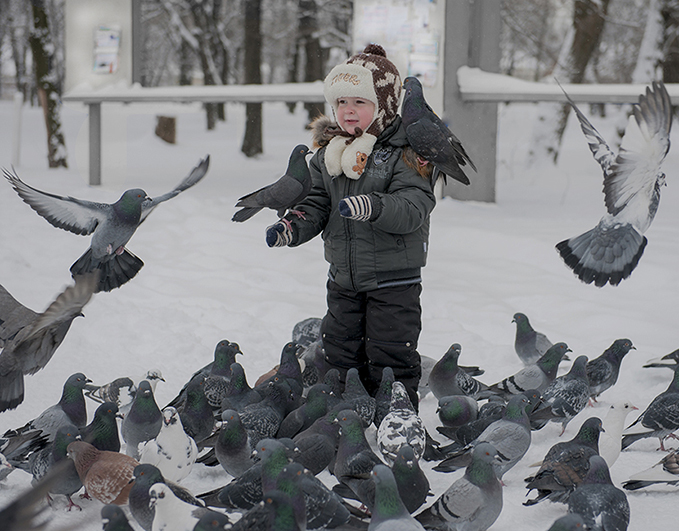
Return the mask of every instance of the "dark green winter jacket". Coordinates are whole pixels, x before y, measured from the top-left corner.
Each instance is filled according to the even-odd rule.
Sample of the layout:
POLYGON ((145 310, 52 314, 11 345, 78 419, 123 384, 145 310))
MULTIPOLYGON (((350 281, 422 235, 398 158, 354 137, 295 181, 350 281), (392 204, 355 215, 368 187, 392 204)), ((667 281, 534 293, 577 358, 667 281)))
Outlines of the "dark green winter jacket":
POLYGON ((378 138, 361 177, 356 180, 348 178, 343 174, 333 177, 329 175, 324 162, 325 147, 318 150, 309 163, 313 184, 309 196, 294 208, 304 212, 305 219, 288 215, 293 228, 291 247, 301 245, 321 233, 324 241, 325 258, 330 264, 329 277, 342 288, 359 292, 372 290, 386 286, 419 282, 420 270, 426 263, 430 217, 436 201, 429 181, 405 163, 401 153, 408 145, 401 119, 397 117, 378 138), (340 217, 337 204, 344 197, 370 193, 380 199, 382 208, 377 218, 371 221, 358 221, 340 217))

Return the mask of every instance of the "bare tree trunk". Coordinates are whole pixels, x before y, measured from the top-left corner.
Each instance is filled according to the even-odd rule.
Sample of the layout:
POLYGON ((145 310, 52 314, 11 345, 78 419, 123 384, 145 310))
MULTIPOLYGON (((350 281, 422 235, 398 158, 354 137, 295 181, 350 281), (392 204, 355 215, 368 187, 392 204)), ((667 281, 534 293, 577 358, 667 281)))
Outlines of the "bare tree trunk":
MULTIPOLYGON (((319 37, 318 8, 315 0, 299 0, 299 9, 300 13, 299 26, 299 34, 304 43, 306 61, 305 64, 305 74, 304 81, 310 82, 324 79, 324 63, 322 50, 319 37)), ((309 122, 313 121, 317 116, 324 114, 325 108, 324 103, 313 103, 309 102, 304 104, 308 114, 309 122)))
POLYGON ((33 28, 29 39, 33 57, 39 100, 43 110, 47 130, 48 150, 48 163, 50 168, 61 167, 67 167, 65 142, 61 127, 60 108, 60 90, 55 82, 56 74, 53 54, 56 47, 52 41, 45 6, 44 0, 32 0, 33 18, 33 28))
POLYGON ((667 83, 675 83, 679 82, 679 2, 676 0, 662 0, 660 10, 663 22, 663 49, 662 66, 663 80, 667 83))
MULTIPOLYGON (((245 57, 244 64, 244 84, 261 84, 261 50, 262 46, 261 23, 261 0, 244 0, 245 57)), ((249 158, 263 152, 262 137, 262 103, 246 103, 246 127, 241 151, 249 158)))

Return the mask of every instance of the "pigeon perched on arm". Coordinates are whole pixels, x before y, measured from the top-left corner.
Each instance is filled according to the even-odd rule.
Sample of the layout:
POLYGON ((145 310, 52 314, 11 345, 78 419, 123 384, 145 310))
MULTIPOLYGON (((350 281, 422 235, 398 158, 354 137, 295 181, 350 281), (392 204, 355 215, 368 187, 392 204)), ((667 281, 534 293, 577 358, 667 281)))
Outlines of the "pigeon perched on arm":
MULTIPOLYGON (((275 182, 240 198, 235 207, 243 207, 233 215, 232 221, 243 222, 249 219, 265 207, 277 211, 278 216, 285 222, 283 218, 287 211, 307 196, 311 188, 312 180, 305 157, 312 153, 307 146, 301 144, 294 147, 289 159, 288 166, 284 175, 275 182)), ((294 210, 289 211, 303 218, 304 213, 294 210)))
POLYGON ((75 277, 75 285, 65 288, 48 307, 43 313, 37 313, 18 302, 5 288, 0 285, 0 358, 0 412, 17 407, 24 400, 24 375, 34 374, 45 367, 63 341, 74 319, 82 314, 83 307, 89 302, 98 282, 98 274, 88 274, 75 277))
POLYGON ((444 182, 447 175, 466 185, 471 184, 461 167, 468 165, 476 172, 476 167, 469 157, 460 141, 434 112, 424 99, 422 85, 418 79, 412 76, 405 78, 403 83, 404 93, 402 108, 402 119, 408 141, 413 150, 423 159, 421 163, 430 163, 443 174, 444 182))
POLYGON ((170 199, 199 182, 207 172, 209 164, 209 154, 170 192, 153 198, 148 197, 145 191, 137 188, 125 191, 116 203, 108 204, 95 202, 43 192, 24 183, 15 173, 4 169, 4 176, 23 200, 40 215, 54 226, 81 235, 92 235, 90 247, 70 268, 73 277, 100 269, 99 281, 95 292, 112 290, 119 287, 134 277, 143 265, 143 261, 124 248, 139 226, 158 204, 170 199))
POLYGON ((607 212, 601 219, 596 227, 578 236, 558 243, 556 249, 566 264, 582 282, 600 287, 608 283, 614 286, 631 275, 642 255, 648 240, 643 235, 652 223, 659 205, 661 187, 665 182, 665 175, 660 168, 670 148, 670 131, 673 117, 670 98, 663 83, 654 82, 639 98, 639 103, 635 105, 624 134, 619 153, 615 155, 602 137, 570 98, 566 95, 578 118, 583 132, 595 159, 600 164, 604 174, 604 193, 607 212))
POLYGON ((519 312, 514 314, 512 322, 516 323, 516 330, 514 346, 516 354, 526 366, 534 363, 552 347, 552 342, 547 338, 545 334, 537 331, 533 328, 528 318, 525 314, 519 312))

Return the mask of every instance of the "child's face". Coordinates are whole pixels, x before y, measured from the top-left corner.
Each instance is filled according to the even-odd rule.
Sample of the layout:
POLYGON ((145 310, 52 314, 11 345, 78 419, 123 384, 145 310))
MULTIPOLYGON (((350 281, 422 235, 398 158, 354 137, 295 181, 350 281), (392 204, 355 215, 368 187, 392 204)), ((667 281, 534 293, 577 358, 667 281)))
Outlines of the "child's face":
POLYGON ((362 98, 352 97, 338 98, 337 118, 339 127, 348 132, 353 133, 358 126, 364 131, 369 127, 373 120, 375 106, 373 102, 362 98))

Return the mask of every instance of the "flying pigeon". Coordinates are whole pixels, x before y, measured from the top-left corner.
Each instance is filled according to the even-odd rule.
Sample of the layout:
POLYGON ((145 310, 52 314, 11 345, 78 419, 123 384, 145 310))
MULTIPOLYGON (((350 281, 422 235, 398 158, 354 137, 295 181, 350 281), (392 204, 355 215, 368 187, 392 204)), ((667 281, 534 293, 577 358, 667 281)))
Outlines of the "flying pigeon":
POLYGON ((525 365, 529 365, 533 364, 552 346, 552 342, 542 333, 535 330, 530 323, 528 317, 524 314, 519 312, 514 314, 512 322, 516 323, 516 332, 514 345, 515 351, 520 359, 525 365))
POLYGON ((201 180, 208 170, 209 154, 198 163, 184 179, 172 191, 153 198, 148 197, 145 191, 139 188, 127 190, 116 203, 110 204, 100 203, 63 196, 41 191, 26 184, 13 172, 3 169, 4 176, 23 200, 40 215, 54 226, 81 235, 92 235, 90 247, 70 268, 73 277, 97 270, 101 272, 96 292, 109 291, 122 285, 134 277, 143 265, 143 261, 124 248, 139 226, 157 205, 176 196, 201 180))
POLYGON ((570 98, 566 95, 577 116, 595 160, 600 164, 604 174, 604 193, 607 212, 601 219, 596 227, 578 236, 558 243, 555 247, 568 267, 572 269, 582 282, 600 287, 608 283, 614 286, 629 276, 638 264, 647 243, 647 238, 643 235, 652 223, 659 205, 661 187, 665 182, 665 175, 661 170, 661 165, 669 150, 672 119, 672 108, 670 98, 663 83, 654 82, 639 98, 639 103, 635 105, 624 134, 619 152, 616 156, 603 138, 570 98))
POLYGON ((452 453, 433 469, 442 472, 450 472, 468 466, 472 458, 473 447, 482 442, 490 443, 504 459, 496 472, 501 480, 503 475, 520 461, 529 449, 531 442, 531 431, 526 409, 530 407, 530 401, 523 395, 515 395, 510 400, 502 417, 488 426, 474 442, 460 450, 452 453))
POLYGON ((497 467, 502 459, 490 443, 481 443, 473 449, 471 464, 467 467, 463 476, 452 484, 431 506, 414 517, 427 529, 464 529, 470 531, 485 531, 496 521, 500 514, 503 506, 502 486, 497 474, 497 467))
POLYGON ((527 365, 518 372, 489 387, 490 390, 504 396, 510 396, 514 394, 521 394, 530 389, 534 389, 540 392, 544 391, 551 382, 556 378, 559 365, 566 355, 566 353, 571 351, 565 343, 561 342, 552 346, 535 362, 527 365))
POLYGON ((586 475, 590 465, 589 458, 593 455, 598 455, 598 439, 603 428, 601 419, 595 417, 587 418, 573 439, 555 444, 548 450, 537 473, 525 479, 528 491, 537 490, 538 494, 535 498, 525 501, 524 505, 528 506, 533 505, 545 499, 557 502, 566 503, 570 494, 582 481, 586 475))
POLYGON ((595 531, 626 531, 628 527, 630 518, 630 506, 624 491, 614 486, 611 480, 609 470, 604 459, 600 456, 594 455, 589 458, 590 464, 587 474, 580 485, 570 495, 568 501, 568 512, 579 514, 583 519, 588 530, 595 531))
POLYGON ((197 507, 177 497, 169 486, 164 483, 156 483, 149 488, 149 505, 155 512, 153 520, 152 531, 192 531, 199 520, 209 509, 202 507, 197 507))
POLYGON ((139 464, 134 458, 118 452, 100 451, 90 444, 83 441, 73 441, 67 447, 67 456, 74 461, 79 476, 89 495, 105 504, 125 505, 128 501, 128 496, 131 488, 134 468, 139 464))
POLYGON ((477 172, 476 167, 469 157, 460 141, 434 112, 424 99, 422 85, 416 77, 406 77, 403 83, 404 95, 402 107, 402 119, 408 142, 412 148, 419 156, 421 164, 431 163, 443 176, 444 180, 447 175, 466 185, 471 184, 461 167, 468 165, 477 172))
POLYGON ((166 479, 171 481, 180 482, 189 475, 197 457, 198 451, 195 441, 185 432, 178 413, 171 405, 162 410, 162 423, 160 431, 156 437, 142 444, 140 451, 139 462, 151 464, 157 467, 166 479))
POLYGON ((377 447, 385 461, 391 466, 396 459, 399 449, 406 444, 410 446, 418 460, 424 455, 426 440, 425 428, 422 420, 416 412, 411 402, 405 387, 399 380, 393 383, 390 410, 379 425, 377 432, 377 447))
POLYGON ((87 413, 83 390, 91 381, 83 373, 75 373, 69 377, 64 384, 60 401, 44 410, 40 415, 17 430, 8 430, 3 436, 9 438, 31 430, 41 430, 42 434, 47 437, 48 441, 52 441, 59 427, 72 424, 79 428, 83 428, 87 422, 87 413))
POLYGON ((387 466, 377 464, 372 471, 372 479, 375 484, 375 501, 367 531, 391 531, 395 530, 404 531, 424 531, 424 527, 412 516, 403 503, 392 472, 387 466))
POLYGON ((180 499, 197 507, 205 507, 204 503, 193 495, 189 490, 179 484, 165 479, 163 475, 158 468, 150 464, 140 464, 133 469, 133 482, 132 487, 129 492, 129 505, 130 511, 134 518, 145 531, 152 531, 153 521, 155 512, 149 505, 150 499, 149 491, 151 486, 157 483, 163 483, 169 486, 173 493, 180 499))
POLYGON ((126 453, 136 459, 139 459, 139 447, 140 443, 153 439, 159 434, 163 421, 163 416, 155 400, 151 386, 148 381, 144 380, 140 383, 128 415, 122 420, 121 429, 122 436, 126 443, 126 453))
POLYGON ((656 484, 676 485, 679 481, 679 456, 676 449, 669 452, 666 456, 653 466, 631 476, 629 480, 625 481, 622 485, 625 490, 636 490, 656 484))
POLYGON ((104 450, 117 452, 120 451, 121 446, 117 420, 119 416, 118 411, 118 406, 112 402, 104 402, 96 410, 91 423, 80 430, 81 439, 93 445, 100 450, 104 450))
POLYGON ((621 451, 622 435, 626 419, 629 413, 638 409, 628 401, 620 401, 611 405, 606 415, 603 420, 603 431, 600 435, 599 440, 599 454, 604 458, 610 470, 616 461, 621 451))
POLYGON ((599 395, 614 385, 617 381, 621 363, 624 357, 630 350, 635 348, 629 339, 618 339, 598 357, 587 362, 586 368, 587 376, 589 380, 590 390, 590 396, 595 403, 599 395))
POLYGON ((672 433, 679 428, 679 367, 674 372, 673 378, 667 389, 655 397, 645 410, 628 428, 623 431, 622 442, 622 449, 626 448, 636 441, 649 437, 657 437, 660 442, 660 449, 665 452, 664 439, 668 437, 677 438, 672 433))
POLYGON ((134 531, 134 528, 130 524, 123 510, 118 506, 113 504, 109 504, 102 507, 101 512, 102 523, 104 531, 134 531))
POLYGON ((459 367, 458 362, 462 347, 459 343, 454 343, 435 365, 431 370, 428 381, 430 389, 437 399, 439 399, 445 396, 462 394, 476 398, 484 391, 488 390, 488 386, 475 379, 459 367))
POLYGON ((128 413, 135 395, 137 387, 142 380, 147 380, 151 385, 154 394, 158 381, 165 381, 159 369, 150 369, 140 376, 134 379, 126 376, 117 378, 106 384, 99 386, 90 385, 85 392, 86 396, 97 402, 114 402, 118 407, 119 413, 123 418, 128 413))
MULTIPOLYGON (((232 216, 232 221, 243 222, 249 219, 265 207, 277 211, 279 218, 283 218, 287 211, 307 196, 311 188, 312 182, 308 166, 305 157, 312 153, 307 146, 300 144, 294 148, 289 158, 288 166, 284 175, 275 182, 240 198, 235 207, 243 207, 232 216)), ((305 213, 294 210, 289 211, 303 218, 305 213)))
POLYGON ((679 349, 677 349, 672 352, 660 358, 655 358, 648 361, 643 367, 646 368, 669 368, 673 370, 679 365, 679 349))
POLYGON ((47 308, 43 313, 37 313, 18 302, 0 284, 0 362, 0 412, 17 407, 24 400, 24 375, 33 374, 45 367, 64 339, 74 319, 82 314, 83 307, 89 302, 97 284, 97 274, 75 277, 75 285, 65 288, 47 308))
POLYGON ((222 423, 219 430, 217 440, 214 447, 216 456, 219 463, 227 473, 234 477, 238 477, 242 474, 255 463, 253 456, 254 444, 252 444, 248 433, 242 423, 238 414, 235 410, 226 410, 222 412, 222 423))
POLYGON ((541 429, 548 421, 560 422, 562 427, 561 436, 564 432, 569 421, 587 406, 590 394, 590 388, 586 372, 587 356, 577 357, 570 370, 567 374, 556 378, 545 390, 542 394, 542 402, 530 416, 531 424, 534 429, 541 429))

